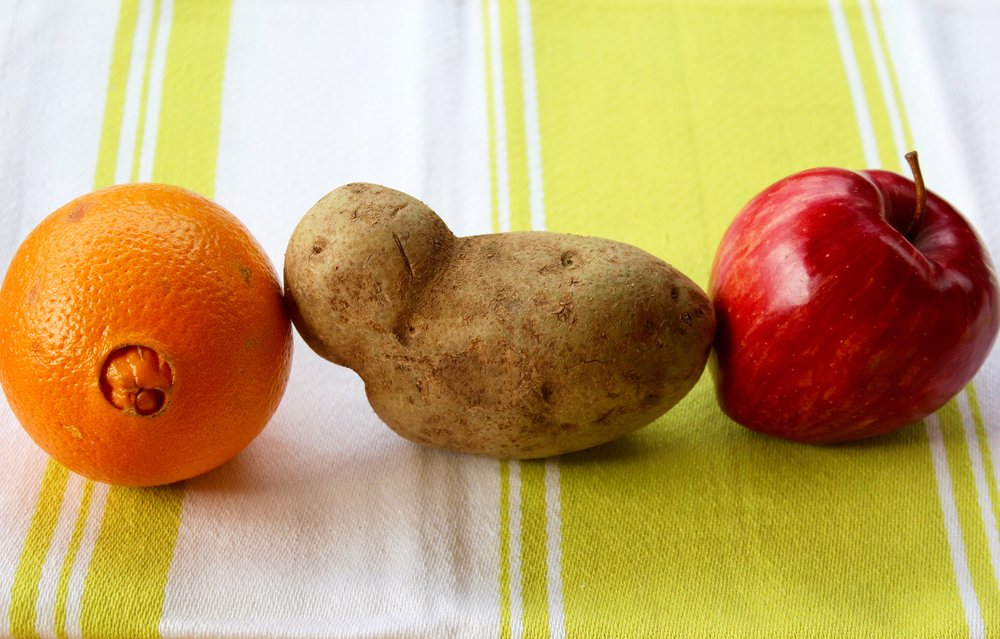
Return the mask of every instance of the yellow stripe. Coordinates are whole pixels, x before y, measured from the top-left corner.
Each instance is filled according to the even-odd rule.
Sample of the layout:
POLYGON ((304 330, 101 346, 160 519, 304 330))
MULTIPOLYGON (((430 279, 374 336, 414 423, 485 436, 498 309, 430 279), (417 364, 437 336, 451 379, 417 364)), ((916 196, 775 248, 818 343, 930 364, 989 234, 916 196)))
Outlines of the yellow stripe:
MULTIPOLYGON (((521 46, 517 4, 515 0, 499 0, 502 53, 502 69, 493 69, 492 73, 502 73, 504 92, 504 113, 506 129, 507 166, 510 210, 510 227, 512 231, 531 230, 527 145, 522 76, 521 46)), ((521 508, 520 553, 521 607, 524 637, 549 637, 549 622, 547 576, 548 570, 545 494, 545 468, 542 462, 524 461, 520 463, 520 500, 521 508)), ((504 619, 505 611, 502 604, 501 613, 502 626, 509 628, 509 622, 504 619)), ((506 529, 509 536, 509 513, 506 529)), ((509 493, 506 504, 509 509, 509 493)))
POLYGON ((104 516, 84 585, 81 607, 80 626, 84 637, 99 637, 103 639, 139 639, 159 637, 158 627, 162 611, 166 582, 179 524, 183 494, 183 484, 147 489, 115 487, 109 489, 104 516))
MULTIPOLYGON (((500 190, 499 170, 507 172, 508 191, 505 195, 510 199, 510 184, 511 126, 509 116, 511 109, 511 93, 520 83, 511 84, 511 80, 517 80, 509 72, 511 64, 509 14, 512 3, 498 0, 496 6, 500 7, 500 25, 495 25, 490 0, 483 0, 484 29, 488 120, 490 147, 491 200, 493 232, 501 231, 500 190), (501 166, 497 141, 498 127, 497 120, 502 117, 506 135, 504 142, 507 152, 507 165, 501 166), (501 63, 498 69, 493 66, 493 50, 498 44, 501 48, 501 63), (500 87, 503 87, 503 110, 500 114, 495 107, 500 87), (494 27, 501 33, 500 43, 493 42, 494 27), (506 21, 507 29, 502 28, 506 21)), ((508 639, 512 636, 511 513, 511 461, 502 458, 500 466, 500 638, 508 639)), ((512 43, 516 48, 516 40, 512 43)))
MULTIPOLYGON (((35 617, 42 569, 52 539, 68 481, 69 472, 50 458, 44 474, 39 498, 12 587, 10 615, 11 633, 16 637, 35 637, 35 617)), ((125 99, 125 95, 131 52, 138 15, 138 0, 122 0, 120 7, 111 60, 104 118, 95 173, 94 189, 113 184, 125 99)), ((68 554, 64 560, 56 595, 56 629, 58 637, 65 637, 65 601, 69 575, 82 536, 82 526, 79 517, 74 529, 68 554)), ((92 491, 92 482, 86 483, 81 514, 84 519, 92 491)))
POLYGON ((500 501, 499 505, 500 521, 500 573, 499 577, 500 595, 500 610, 501 628, 500 635, 501 639, 510 639, 511 635, 511 571, 510 562, 511 558, 510 503, 510 462, 504 459, 499 462, 500 478, 500 501))
POLYGON ((9 624, 12 636, 18 639, 36 638, 36 608, 42 571, 54 534, 66 489, 69 473, 64 467, 49 459, 43 477, 39 495, 15 574, 10 595, 9 624))
POLYGON ((493 232, 500 232, 497 174, 498 168, 496 134, 496 114, 494 106, 494 73, 497 71, 492 68, 492 39, 490 25, 489 0, 482 0, 484 42, 485 46, 485 76, 487 99, 487 106, 490 165, 491 215, 493 232))
POLYGON ((952 482, 954 496, 973 585, 978 599, 986 629, 990 631, 1000 628, 1000 592, 991 564, 986 533, 979 506, 978 495, 970 459, 970 452, 966 441, 965 426, 955 399, 938 411, 952 482))
MULTIPOLYGON (((183 483, 170 486, 147 489, 112 487, 109 491, 103 519, 85 580, 81 604, 80 627, 85 637, 157 638, 168 574, 177 535, 184 494, 183 483)), ((213 195, 221 113, 222 85, 231 4, 229 0, 175 0, 167 50, 153 169, 153 180, 183 186, 209 197, 213 195)))
POLYGON ((90 510, 95 482, 91 480, 86 480, 77 517, 62 567, 56 593, 56 601, 54 610, 56 635, 60 639, 67 639, 66 624, 66 603, 68 594, 69 582, 80 546, 85 526, 90 510))
POLYGON ((138 13, 138 0, 122 0, 120 8, 119 19, 112 55, 103 126, 99 148, 95 179, 95 190, 114 183, 115 170, 124 109, 126 87, 133 39, 138 13))
POLYGON ((161 110, 153 175, 153 181, 185 187, 209 198, 213 197, 221 117, 222 88, 231 4, 231 0, 176 0, 173 12, 173 22, 164 73, 161 110))
POLYGON ((130 180, 134 183, 138 181, 139 168, 145 128, 151 70, 155 49, 161 4, 161 0, 154 0, 153 12, 149 39, 143 75, 143 81, 141 94, 137 134, 133 156, 131 176, 130 180))
POLYGON ((857 0, 844 0, 843 5, 848 24, 850 35, 857 59, 869 112, 875 133, 881 168, 898 172, 901 167, 902 158, 897 155, 889 121, 888 112, 861 14, 861 10, 857 0))
POLYGON ((545 472, 544 461, 520 461, 521 493, 521 589, 524 636, 533 638, 550 636, 547 577, 548 568, 547 547, 545 472))
POLYGON ((536 53, 542 137, 545 141, 547 223, 550 230, 588 233, 620 240, 652 251, 704 285, 719 238, 737 210, 765 186, 795 171, 834 163, 849 167, 863 167, 862 147, 844 132, 857 130, 826 6, 818 1, 791 12, 784 3, 731 1, 708 4, 680 3, 677 7, 635 2, 622 7, 588 3, 536 2, 535 38, 547 45, 536 53))
MULTIPOLYGON (((763 637, 838 634, 912 636, 965 619, 954 583, 926 433, 914 426, 874 441, 831 447, 800 446, 754 434, 727 421, 719 410, 707 374, 689 396, 659 422, 626 439, 561 460, 563 593, 567 636, 644 636, 652 628, 683 628, 691 636, 740 636, 751 626, 763 637)), ((864 162, 854 111, 826 2, 741 1, 612 4, 539 0, 534 3, 538 83, 540 119, 545 152, 547 223, 552 230, 610 237, 646 248, 706 286, 712 259, 722 233, 743 205, 766 186, 796 171, 819 166, 862 167, 864 162)))
POLYGON ((525 130, 523 94, 517 8, 515 0, 500 0, 501 29, 503 52, 503 70, 507 142, 511 231, 531 230, 528 176, 527 146, 525 130))
POLYGON ((975 385, 971 382, 965 389, 974 421, 988 487, 989 498, 995 521, 1000 522, 1000 496, 997 485, 996 470, 993 464, 992 452, 987 438, 985 421, 983 417, 977 397, 975 385))

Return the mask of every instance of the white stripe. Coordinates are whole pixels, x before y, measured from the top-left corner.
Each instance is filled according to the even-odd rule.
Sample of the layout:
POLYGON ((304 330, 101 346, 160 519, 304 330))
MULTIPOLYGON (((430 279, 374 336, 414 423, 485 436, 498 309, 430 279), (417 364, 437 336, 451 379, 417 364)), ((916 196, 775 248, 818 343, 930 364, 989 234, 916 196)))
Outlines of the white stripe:
POLYGON ((851 38, 846 16, 840 0, 828 0, 829 9, 851 96, 859 129, 866 168, 876 169, 881 167, 874 128, 864 88, 860 70, 851 38))
POLYGON ((86 520, 79 548, 69 577, 65 615, 67 639, 82 639, 82 631, 80 625, 81 607, 84 583, 91 561, 103 518, 109 489, 107 484, 95 482, 93 489, 90 507, 86 520))
POLYGON ((173 0, 161 0, 161 3, 151 64, 144 127, 138 169, 138 182, 151 182, 157 137, 166 59, 173 14, 173 0))
MULTIPOLYGON (((992 427, 985 428, 986 450, 984 455, 988 455, 994 471, 994 480, 997 479, 996 475, 1000 470, 1000 429, 992 427)), ((1000 579, 1000 574, 997 578, 1000 579)))
POLYGON ((871 3, 871 0, 858 0, 866 33, 876 70, 888 117, 897 156, 901 165, 905 167, 904 156, 908 152, 903 122, 900 109, 893 86, 888 61, 885 55, 871 3))
POLYGON ((550 639, 562 639, 566 637, 564 608, 562 596, 561 565, 561 494, 559 462, 557 458, 550 458, 545 461, 546 513, 548 572, 547 576, 550 634, 550 639))
POLYGON ((136 27, 134 32, 125 92, 122 121, 117 154, 114 181, 119 184, 131 181, 135 148, 137 137, 141 105, 141 98, 144 79, 145 65, 151 32, 153 5, 153 0, 140 0, 137 11, 136 27))
POLYGON ((533 45, 532 10, 530 0, 517 0, 517 8, 525 132, 527 155, 530 221, 532 230, 541 231, 546 229, 544 205, 541 155, 541 146, 534 50, 533 45))
POLYGON ((68 550, 80 505, 85 480, 78 475, 70 473, 68 478, 55 529, 46 557, 38 587, 38 597, 36 601, 36 619, 35 628, 39 636, 51 636, 55 634, 55 607, 57 588, 64 560, 68 550))
MULTIPOLYGON (((530 0, 516 0, 525 132, 527 155, 530 223, 532 230, 546 230, 544 206, 540 136, 531 8, 530 0)), ((499 231, 511 231, 509 181, 509 165, 504 91, 501 25, 498 0, 487 0, 495 132, 496 179, 498 200, 499 231)), ((547 562, 547 596, 549 611, 550 633, 553 638, 565 638, 565 623, 562 597, 561 566, 561 510, 558 460, 550 459, 545 462, 547 562)), ((523 614, 521 572, 521 533, 520 462, 510 459, 510 544, 511 636, 516 639, 523 635, 523 614)))
MULTIPOLYGON (((925 420, 955 577, 971 638, 985 637, 985 627, 979 602, 973 586, 954 495, 949 465, 937 414, 933 414, 925 420)), ((957 397, 982 518, 984 523, 995 579, 1000 573, 1000 540, 995 519, 990 502, 982 454, 966 392, 957 397)), ((858 0, 870 49, 872 53, 881 90, 889 119, 896 152, 902 166, 902 158, 907 151, 901 110, 894 91, 887 61, 884 55, 872 7, 869 0, 858 0)), ((996 434, 987 433, 988 445, 996 452, 996 434)), ((870 126, 870 117, 865 109, 870 126)))
POLYGON ((496 185, 498 205, 498 220, 500 233, 511 231, 511 212, 509 186, 509 165, 507 145, 507 134, 503 72, 502 37, 501 30, 499 0, 488 0, 488 18, 490 45, 491 87, 493 100, 496 170, 496 185))
POLYGON ((1000 535, 997 528, 997 521, 992 507, 989 488, 984 465, 984 456, 980 446, 976 425, 966 392, 964 391, 956 397, 962 419, 978 500, 981 515, 984 525, 994 578, 1000 580, 1000 535))
POLYGON ((985 638, 985 629, 980 606, 973 586, 955 501, 949 465, 938 416, 932 413, 925 421, 935 473, 949 548, 959 593, 969 630, 970 639, 985 638))
POLYGON ((521 493, 520 462, 516 460, 509 460, 509 490, 510 502, 509 506, 510 520, 510 599, 511 635, 512 639, 520 639, 523 634, 522 576, 521 565, 521 493))

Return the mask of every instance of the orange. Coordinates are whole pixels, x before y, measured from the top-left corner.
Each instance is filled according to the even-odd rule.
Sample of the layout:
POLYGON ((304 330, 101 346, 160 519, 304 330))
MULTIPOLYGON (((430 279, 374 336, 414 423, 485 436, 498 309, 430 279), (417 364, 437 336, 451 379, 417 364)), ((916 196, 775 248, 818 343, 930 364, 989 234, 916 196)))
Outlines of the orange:
POLYGON ((49 215, 27 237, 16 252, 0 288, 0 382, 12 411, 31 438, 55 460, 84 477, 111 484, 136 486, 159 485, 186 479, 215 468, 240 452, 262 431, 278 406, 287 384, 292 354, 291 328, 275 269, 260 245, 238 219, 215 203, 179 187, 151 184, 111 186, 78 198, 49 215))

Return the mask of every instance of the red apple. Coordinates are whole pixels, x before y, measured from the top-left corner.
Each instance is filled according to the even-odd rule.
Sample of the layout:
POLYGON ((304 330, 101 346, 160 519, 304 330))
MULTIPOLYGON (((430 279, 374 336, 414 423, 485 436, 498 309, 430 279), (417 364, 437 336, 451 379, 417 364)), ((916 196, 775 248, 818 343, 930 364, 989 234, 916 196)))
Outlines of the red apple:
POLYGON ((713 264, 709 288, 719 323, 710 367, 721 407, 734 421, 753 430, 794 441, 820 444, 853 440, 882 434, 932 414, 965 387, 987 358, 1000 327, 1000 293, 990 256, 971 225, 945 200, 925 190, 914 152, 908 155, 916 182, 884 170, 851 171, 837 168, 819 168, 792 175, 767 188, 744 207, 724 235, 713 264))

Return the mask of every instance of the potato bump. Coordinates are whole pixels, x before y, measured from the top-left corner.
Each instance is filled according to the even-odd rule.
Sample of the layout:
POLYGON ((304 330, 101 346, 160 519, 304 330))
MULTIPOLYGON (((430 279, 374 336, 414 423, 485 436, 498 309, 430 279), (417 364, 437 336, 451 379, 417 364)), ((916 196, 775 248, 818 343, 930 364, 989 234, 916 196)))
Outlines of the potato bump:
POLYGON ((379 418, 398 434, 422 445, 501 458, 540 458, 585 449, 631 433, 665 413, 688 393, 704 371, 716 328, 712 303, 696 284, 667 263, 635 247, 610 240, 545 232, 522 232, 456 237, 433 211, 414 197, 382 186, 358 183, 339 187, 319 201, 300 221, 289 241, 284 264, 285 293, 293 323, 309 346, 323 358, 356 371, 364 381, 368 400, 379 418))

